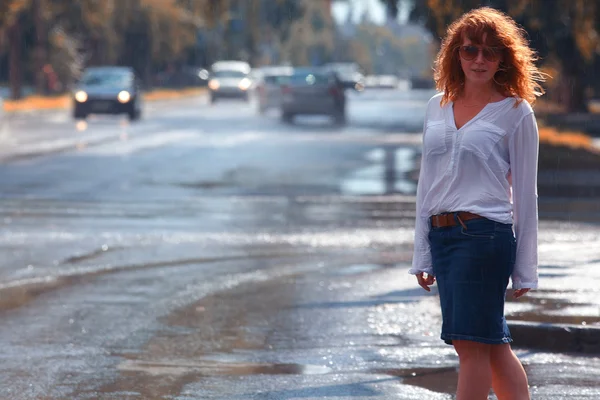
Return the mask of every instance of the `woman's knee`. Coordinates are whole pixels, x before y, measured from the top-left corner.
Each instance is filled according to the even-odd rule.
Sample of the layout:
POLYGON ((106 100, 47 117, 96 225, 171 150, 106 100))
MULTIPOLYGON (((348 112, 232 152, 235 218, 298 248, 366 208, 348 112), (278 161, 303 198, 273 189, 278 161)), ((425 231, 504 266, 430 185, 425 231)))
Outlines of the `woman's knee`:
POLYGON ((511 356, 513 353, 510 344, 500 344, 492 346, 491 351, 491 355, 494 356, 502 357, 507 356, 511 356))
POLYGON ((452 342, 461 362, 472 361, 489 361, 490 359, 491 349, 492 345, 472 341, 464 340, 454 340, 452 342))
POLYGON ((508 344, 503 344, 501 345, 495 345, 491 347, 490 353, 490 357, 493 363, 503 363, 510 362, 516 360, 518 361, 510 345, 508 344))

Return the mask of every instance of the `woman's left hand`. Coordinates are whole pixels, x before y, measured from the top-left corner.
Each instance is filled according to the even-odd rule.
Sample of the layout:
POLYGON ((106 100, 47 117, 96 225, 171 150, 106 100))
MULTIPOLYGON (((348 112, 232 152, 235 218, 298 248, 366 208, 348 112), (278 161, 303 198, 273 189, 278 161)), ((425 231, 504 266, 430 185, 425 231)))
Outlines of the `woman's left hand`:
POLYGON ((529 289, 531 288, 525 288, 521 289, 516 289, 513 294, 514 299, 515 298, 518 298, 522 296, 531 290, 529 289))
POLYGON ((429 292, 432 290, 428 287, 435 283, 435 277, 432 275, 421 272, 421 273, 416 274, 416 277, 418 281, 418 284, 425 290, 429 292))

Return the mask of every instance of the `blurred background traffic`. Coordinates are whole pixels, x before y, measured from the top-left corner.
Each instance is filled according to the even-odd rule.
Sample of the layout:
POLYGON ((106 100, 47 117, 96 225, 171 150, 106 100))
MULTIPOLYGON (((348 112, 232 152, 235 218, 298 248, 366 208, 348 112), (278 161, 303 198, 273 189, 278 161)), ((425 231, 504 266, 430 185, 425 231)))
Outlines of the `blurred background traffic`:
MULTIPOLYGON (((600 87, 600 79, 595 72, 600 67, 598 2, 593 1, 545 2, 541 0, 465 0, 457 1, 423 0, 109 0, 100 2, 92 0, 3 0, 0 5, 0 97, 16 100, 32 94, 57 95, 72 92, 88 66, 129 66, 139 81, 139 89, 146 91, 159 88, 205 87, 220 73, 212 69, 216 62, 228 60, 247 62, 253 73, 247 72, 246 91, 270 92, 263 85, 272 85, 272 80, 260 75, 264 66, 313 67, 329 66, 343 80, 353 79, 359 90, 371 87, 432 87, 431 63, 446 25, 464 10, 481 5, 493 6, 508 12, 527 30, 533 47, 539 52, 542 69, 553 77, 546 84, 548 92, 541 112, 557 113, 594 111, 598 108, 594 100, 600 87)), ((214 100, 227 91, 225 83, 220 92, 212 90, 214 100)))
POLYGON ((160 1, 156 0, 92 1, 5 0, 0 7, 0 82, 8 83, 11 98, 16 99, 34 91, 38 93, 61 93, 79 79, 85 66, 110 65, 130 66, 137 72, 146 88, 161 86, 177 87, 207 85, 206 70, 218 60, 245 60, 253 67, 268 65, 318 66, 330 62, 356 62, 365 74, 387 74, 405 78, 430 78, 431 34, 418 24, 402 22, 396 18, 400 4, 394 2, 368 1, 230 0, 160 1), (382 21, 381 11, 387 6, 388 16, 382 21))
POLYGON ((72 117, 83 120, 91 113, 127 114, 131 121, 142 116, 142 93, 157 89, 208 88, 212 104, 222 98, 254 99, 261 114, 271 108, 281 108, 283 122, 292 122, 296 114, 329 114, 337 124, 346 122, 345 89, 362 91, 368 88, 387 88, 432 87, 430 64, 434 49, 431 34, 421 25, 397 18, 402 4, 394 2, 364 1, 225 0, 169 1, 135 0, 119 2, 20 0, 2 2, 0 17, 0 96, 15 101, 34 95, 56 97, 67 94, 73 99, 72 117), (114 78, 120 69, 122 78, 114 78), (301 71, 296 67, 313 67, 301 71))

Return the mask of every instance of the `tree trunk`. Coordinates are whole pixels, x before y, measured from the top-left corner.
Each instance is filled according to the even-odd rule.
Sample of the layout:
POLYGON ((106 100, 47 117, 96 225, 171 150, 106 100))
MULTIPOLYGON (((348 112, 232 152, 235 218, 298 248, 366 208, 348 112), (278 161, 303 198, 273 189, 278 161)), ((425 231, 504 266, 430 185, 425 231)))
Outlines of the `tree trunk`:
POLYGON ((589 112, 585 95, 585 86, 583 80, 582 75, 578 74, 573 74, 569 75, 565 75, 563 79, 564 81, 564 95, 565 105, 567 109, 567 112, 574 113, 585 113, 589 112))
POLYGON ((153 67, 153 53, 152 51, 153 45, 152 41, 153 37, 150 29, 148 29, 144 38, 145 48, 144 57, 146 61, 142 71, 144 84, 146 90, 152 89, 153 85, 153 79, 152 75, 153 67))
POLYGON ((9 52, 9 80, 11 92, 11 98, 17 100, 21 98, 22 94, 21 47, 22 46, 21 39, 21 29, 20 22, 17 18, 12 26, 8 30, 9 52))
POLYGON ((248 60, 251 65, 256 65, 258 60, 258 53, 257 49, 260 43, 259 20, 261 5, 255 0, 248 2, 246 10, 246 34, 245 47, 249 54, 248 60))
POLYGON ((389 21, 393 21, 397 19, 399 10, 399 1, 397 0, 382 0, 384 4, 386 11, 386 20, 389 21))
POLYGON ((46 78, 44 71, 44 66, 46 62, 46 39, 43 15, 42 16, 44 4, 42 0, 33 0, 32 5, 34 12, 35 36, 35 45, 33 55, 36 92, 39 94, 47 93, 46 78))
POLYGON ((563 100, 568 112, 588 112, 585 90, 585 64, 586 62, 578 51, 576 51, 576 44, 573 38, 570 37, 560 43, 559 54, 562 66, 562 76, 563 100))

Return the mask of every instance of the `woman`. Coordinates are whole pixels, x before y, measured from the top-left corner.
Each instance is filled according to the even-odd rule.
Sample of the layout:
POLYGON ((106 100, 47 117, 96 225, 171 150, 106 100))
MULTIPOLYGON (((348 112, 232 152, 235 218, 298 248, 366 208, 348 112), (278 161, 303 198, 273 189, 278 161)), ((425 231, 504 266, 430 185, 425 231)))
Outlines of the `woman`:
POLYGON ((437 280, 443 319, 441 338, 457 350, 460 362, 457 400, 486 400, 491 386, 500 400, 529 399, 527 378, 524 369, 509 345, 512 341, 504 316, 504 301, 510 276, 517 298, 537 287, 537 188, 538 131, 531 105, 543 91, 539 83, 545 78, 534 65, 535 57, 526 40, 523 32, 509 16, 486 6, 466 13, 449 27, 435 64, 436 87, 442 92, 429 100, 424 127, 422 164, 417 193, 417 212, 413 264, 410 273, 415 274, 419 285, 426 290, 437 280))

